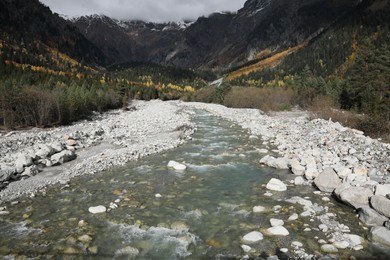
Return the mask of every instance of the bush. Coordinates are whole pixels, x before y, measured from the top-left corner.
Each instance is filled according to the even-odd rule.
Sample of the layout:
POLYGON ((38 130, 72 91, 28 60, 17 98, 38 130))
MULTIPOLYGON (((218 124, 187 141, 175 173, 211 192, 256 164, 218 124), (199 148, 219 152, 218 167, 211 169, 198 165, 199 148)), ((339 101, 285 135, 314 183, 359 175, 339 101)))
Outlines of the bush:
POLYGON ((287 110, 291 109, 291 105, 293 94, 293 90, 280 87, 273 88, 239 87, 233 87, 226 96, 224 100, 224 105, 229 107, 242 108, 253 108, 260 109, 266 112, 269 111, 274 111, 287 110))

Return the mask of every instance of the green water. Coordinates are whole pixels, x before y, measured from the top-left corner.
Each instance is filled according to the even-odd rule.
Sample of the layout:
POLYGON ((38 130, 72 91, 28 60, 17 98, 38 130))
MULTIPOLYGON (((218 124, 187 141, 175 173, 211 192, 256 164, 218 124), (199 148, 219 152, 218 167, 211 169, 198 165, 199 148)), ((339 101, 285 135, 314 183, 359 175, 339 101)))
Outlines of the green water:
MULTIPOLYGON (((288 172, 262 167, 257 163, 261 157, 255 148, 263 148, 260 139, 249 139, 249 134, 240 127, 222 119, 201 112, 193 119, 199 126, 191 141, 177 149, 146 158, 106 172, 74 179, 67 186, 61 185, 52 188, 33 199, 23 197, 18 205, 7 205, 11 215, 0 216, 0 257, 9 255, 20 257, 86 259, 84 258, 131 259, 182 259, 239 258, 245 255, 240 246, 242 236, 252 231, 261 231, 270 227, 269 218, 283 219, 290 235, 286 237, 265 237, 263 241, 251 246, 256 252, 252 256, 260 255, 264 256, 277 254, 282 258, 293 256, 290 252, 284 255, 279 252, 280 248, 290 248, 291 242, 297 240, 303 243, 307 253, 321 255, 319 245, 314 237, 327 239, 321 231, 303 232, 303 224, 307 223, 314 227, 321 223, 301 217, 294 221, 286 221, 292 213, 302 213, 302 207, 283 201, 293 196, 310 197, 311 201, 323 204, 321 197, 313 194, 314 188, 306 186, 297 188, 290 186, 287 192, 274 192, 272 197, 265 196, 265 184, 273 177, 285 179, 295 177, 288 172), (93 215, 87 211, 90 206, 104 205, 108 208, 116 199, 118 207, 106 213, 93 215), (188 167, 185 172, 179 172, 166 168, 169 159, 185 163, 188 167), (266 206, 266 212, 254 214, 251 209, 255 206, 266 206), (272 208, 279 204, 282 208, 276 212, 272 208)), ((355 234, 365 235, 365 231, 360 227, 350 209, 334 202, 327 203, 330 212, 338 213, 337 220, 348 225, 355 234)), ((368 243, 363 251, 340 250, 339 255, 343 257, 381 257, 386 255, 378 248, 368 243)))

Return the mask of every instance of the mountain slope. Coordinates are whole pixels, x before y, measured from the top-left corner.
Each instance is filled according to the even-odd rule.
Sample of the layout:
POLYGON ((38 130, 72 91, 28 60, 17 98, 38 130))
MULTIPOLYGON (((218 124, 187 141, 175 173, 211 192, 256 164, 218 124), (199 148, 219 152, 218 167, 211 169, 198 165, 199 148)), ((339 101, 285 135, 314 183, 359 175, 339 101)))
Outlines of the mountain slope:
POLYGON ((37 0, 31 0, 27 1, 21 0, 2 0, 0 3, 0 38, 6 43, 12 43, 9 47, 17 45, 21 46, 25 45, 29 45, 33 46, 39 44, 43 45, 56 50, 78 61, 84 61, 90 64, 104 64, 107 62, 106 58, 100 50, 93 44, 86 39, 70 22, 66 21, 57 15, 52 13, 48 7, 46 7, 37 0))
POLYGON ((88 39, 104 50, 106 54, 113 54, 117 62, 140 60, 156 62, 162 64, 190 68, 224 68, 241 64, 257 58, 259 54, 268 49, 276 53, 298 45, 314 37, 353 9, 361 0, 304 0, 300 1, 280 0, 248 0, 242 9, 235 13, 216 13, 206 17, 202 17, 183 30, 175 29, 167 31, 163 25, 130 22, 122 23, 110 22, 108 18, 101 19, 97 22, 96 17, 87 17, 78 19, 73 22, 88 39))

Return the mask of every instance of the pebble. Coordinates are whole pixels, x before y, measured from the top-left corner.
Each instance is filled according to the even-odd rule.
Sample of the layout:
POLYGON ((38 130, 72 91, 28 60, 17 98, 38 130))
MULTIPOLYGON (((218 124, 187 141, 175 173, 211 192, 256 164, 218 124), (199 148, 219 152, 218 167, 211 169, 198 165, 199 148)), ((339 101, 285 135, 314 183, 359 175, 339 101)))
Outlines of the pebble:
POLYGON ((300 216, 296 213, 292 214, 288 219, 290 221, 297 220, 299 217, 300 216))
POLYGON ((263 240, 263 234, 257 231, 254 231, 247 234, 242 238, 242 242, 247 244, 251 244, 256 243, 262 240, 263 240))
POLYGON ((332 245, 328 244, 325 244, 321 246, 321 250, 326 253, 337 253, 338 251, 338 249, 332 245))
POLYGON ((256 213, 260 213, 265 211, 267 209, 265 207, 261 206, 256 206, 254 207, 253 208, 253 212, 256 213))
POLYGON ((94 214, 105 213, 107 210, 105 206, 98 206, 94 207, 91 207, 88 209, 90 213, 94 214))

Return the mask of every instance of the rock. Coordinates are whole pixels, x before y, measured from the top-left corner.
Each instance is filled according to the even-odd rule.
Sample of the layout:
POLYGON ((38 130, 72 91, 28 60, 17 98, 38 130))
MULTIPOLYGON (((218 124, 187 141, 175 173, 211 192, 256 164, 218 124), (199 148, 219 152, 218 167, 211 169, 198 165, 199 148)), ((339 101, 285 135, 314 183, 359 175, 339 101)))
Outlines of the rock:
POLYGON ((37 175, 39 172, 39 168, 35 165, 31 165, 33 166, 28 167, 27 166, 22 174, 22 176, 29 176, 31 177, 37 175))
POLYGON ((354 174, 359 175, 367 175, 368 173, 368 169, 364 167, 354 167, 354 174))
POLYGON ((7 215, 11 214, 10 213, 9 211, 4 210, 0 210, 0 216, 7 215))
POLYGON ((52 147, 53 153, 53 154, 56 153, 58 153, 62 151, 63 149, 63 145, 59 142, 54 142, 50 144, 51 149, 52 147))
POLYGON ((128 258, 131 259, 139 255, 139 250, 130 246, 128 246, 121 249, 116 250, 114 259, 115 258, 122 256, 130 257, 128 258))
POLYGON ((376 195, 371 197, 370 202, 371 205, 376 211, 385 216, 388 218, 390 218, 390 200, 385 197, 376 195))
POLYGON ((288 230, 285 227, 281 226, 275 226, 277 227, 272 227, 267 229, 267 233, 268 235, 281 236, 288 236, 289 234, 288 230))
POLYGON ((296 213, 292 214, 288 219, 290 221, 297 220, 299 217, 300 216, 296 213))
POLYGON ((358 214, 359 218, 365 225, 370 226, 382 226, 383 224, 387 219, 386 217, 378 213, 378 212, 371 208, 367 206, 360 208, 358 214))
POLYGON ((364 243, 365 241, 366 240, 362 237, 354 234, 344 234, 343 236, 350 242, 351 246, 356 246, 364 243))
POLYGON ((89 212, 93 214, 105 213, 107 211, 106 207, 102 206, 97 206, 95 207, 91 207, 89 208, 89 212))
POLYGON ((329 244, 325 244, 321 246, 321 250, 324 252, 329 253, 337 253, 338 251, 338 249, 334 246, 329 244))
POLYGON ((336 188, 342 184, 342 182, 338 176, 334 171, 332 168, 326 168, 315 180, 314 182, 317 187, 322 191, 327 192, 333 192, 336 188))
POLYGON ((337 241, 332 244, 332 245, 337 248, 340 249, 345 249, 349 247, 351 245, 346 241, 337 241))
POLYGON ((289 163, 288 159, 283 157, 279 158, 275 158, 269 155, 267 155, 261 159, 260 162, 262 164, 278 169, 284 169, 288 170, 289 168, 289 163))
POLYGON ((245 245, 241 245, 242 250, 246 253, 248 253, 253 249, 249 246, 245 245))
POLYGON ((377 195, 384 196, 384 197, 388 194, 390 194, 390 184, 385 184, 381 185, 377 185, 375 189, 375 195, 377 195))
POLYGON ((64 151, 57 153, 51 156, 51 160, 53 164, 53 165, 57 165, 65 163, 73 160, 76 158, 76 154, 73 151, 65 150, 64 151))
POLYGON ((383 244, 387 246, 390 246, 390 230, 385 227, 381 226, 377 226, 379 227, 373 227, 371 230, 372 240, 379 243, 383 244))
POLYGON ((55 150, 50 146, 46 144, 42 144, 38 146, 39 148, 40 149, 36 150, 36 156, 38 156, 38 158, 44 159, 54 154, 55 152, 55 150))
POLYGON ((257 206, 253 207, 253 213, 260 213, 265 211, 267 209, 265 207, 261 206, 257 206))
POLYGON ((282 226, 284 225, 284 221, 279 219, 271 218, 270 221, 271 226, 274 227, 278 226, 282 226))
POLYGON ((158 193, 156 195, 155 193, 155 198, 162 198, 162 195, 158 193))
POLYGON ((244 243, 251 244, 256 243, 262 240, 263 240, 263 234, 257 231, 254 231, 247 234, 242 238, 242 242, 244 243))
POLYGON ((300 185, 304 185, 305 183, 305 181, 303 177, 299 176, 294 179, 294 184, 298 186, 300 185))
POLYGON ((337 174, 339 177, 339 178, 343 179, 347 177, 348 175, 352 174, 352 170, 350 168, 344 167, 339 167, 341 168, 336 168, 335 170, 337 174))
POLYGON ((373 194, 373 192, 369 189, 362 187, 354 187, 349 184, 349 183, 345 183, 335 189, 334 193, 336 196, 338 198, 345 203, 355 208, 356 209, 369 205, 369 199, 373 194))
POLYGON ((16 174, 17 174, 17 171, 15 167, 12 167, 5 164, 0 164, 0 182, 8 181, 8 180, 16 174))
POLYGON ((314 157, 312 156, 310 156, 304 159, 304 160, 306 164, 305 178, 308 180, 312 180, 316 178, 319 174, 317 167, 317 164, 314 157))
POLYGON ((79 237, 78 236, 78 240, 85 243, 88 242, 92 241, 92 237, 91 237, 88 235, 83 235, 79 237))
POLYGON ((24 154, 19 154, 15 162, 16 168, 21 168, 31 166, 33 163, 32 157, 30 155, 24 154))
POLYGON ((77 141, 72 139, 69 139, 65 141, 65 144, 68 146, 76 146, 77 145, 77 141))
POLYGON ((181 171, 186 170, 187 167, 183 164, 173 161, 169 161, 169 162, 167 166, 176 170, 177 170, 181 171))
POLYGON ((266 187, 267 189, 275 191, 285 191, 287 190, 287 186, 281 181, 279 179, 273 178, 267 183, 266 187))
POLYGON ((291 168, 291 170, 295 175, 302 176, 306 173, 305 172, 306 168, 300 164, 300 163, 297 159, 294 159, 290 160, 291 168))

